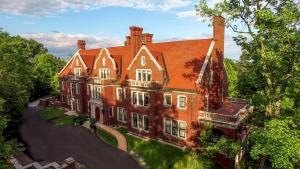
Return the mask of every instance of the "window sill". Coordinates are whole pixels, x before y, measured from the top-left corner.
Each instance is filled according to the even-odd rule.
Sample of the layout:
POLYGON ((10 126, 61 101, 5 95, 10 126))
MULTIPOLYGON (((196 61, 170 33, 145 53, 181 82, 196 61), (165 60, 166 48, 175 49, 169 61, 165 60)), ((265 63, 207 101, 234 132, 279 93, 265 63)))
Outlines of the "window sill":
POLYGON ((170 136, 174 138, 182 140, 186 140, 186 137, 182 138, 184 137, 175 136, 171 134, 169 134, 165 132, 164 133, 163 131, 164 135, 170 136))

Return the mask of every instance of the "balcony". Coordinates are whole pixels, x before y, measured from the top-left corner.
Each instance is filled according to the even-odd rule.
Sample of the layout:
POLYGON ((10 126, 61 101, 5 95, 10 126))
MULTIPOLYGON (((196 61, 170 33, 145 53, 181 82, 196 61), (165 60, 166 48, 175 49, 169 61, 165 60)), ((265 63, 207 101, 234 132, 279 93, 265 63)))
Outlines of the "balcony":
POLYGON ((209 112, 203 111, 199 111, 198 118, 200 122, 200 123, 209 122, 213 123, 213 125, 221 127, 229 128, 234 129, 238 128, 238 127, 243 120, 253 111, 253 106, 251 106, 245 105, 235 113, 233 114, 226 112, 219 112, 215 111, 213 112, 207 111, 209 112))
POLYGON ((143 81, 131 80, 127 80, 128 84, 128 86, 135 87, 151 88, 158 88, 159 86, 158 82, 156 81, 143 81))

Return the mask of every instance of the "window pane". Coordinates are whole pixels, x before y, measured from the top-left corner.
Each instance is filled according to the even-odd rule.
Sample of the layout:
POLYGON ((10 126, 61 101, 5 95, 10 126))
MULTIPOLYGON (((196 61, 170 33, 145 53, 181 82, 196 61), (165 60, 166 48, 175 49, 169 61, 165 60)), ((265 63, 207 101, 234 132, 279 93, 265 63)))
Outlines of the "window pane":
POLYGON ((123 121, 126 122, 127 122, 127 110, 125 109, 123 109, 123 121))
POLYGON ((142 72, 142 77, 143 75, 142 80, 142 81, 146 81, 146 72, 148 71, 144 70, 142 72))
POLYGON ((171 105, 171 95, 165 95, 165 105, 171 105))
POLYGON ((151 77, 152 79, 151 75, 151 71, 147 71, 147 81, 151 81, 151 77))
POLYGON ((144 116, 144 130, 149 131, 149 121, 148 116, 144 116))
POLYGON ((135 92, 133 92, 132 95, 133 98, 132 99, 133 104, 137 104, 137 93, 135 92))
POLYGON ((179 124, 179 136, 183 138, 185 138, 186 128, 186 123, 182 122, 181 122, 179 124))
POLYGON ((122 113, 121 108, 118 108, 118 120, 121 121, 122 121, 122 113))
POLYGON ((138 115, 138 127, 139 129, 143 129, 143 116, 142 115, 138 115))
POLYGON ((141 70, 138 70, 138 81, 141 81, 142 77, 141 72, 141 70))
POLYGON ((166 119, 165 122, 165 133, 171 134, 171 121, 168 119, 166 119))
POLYGON ((143 105, 143 93, 138 93, 138 103, 139 105, 143 105))
POLYGON ((178 122, 174 120, 172 120, 172 135, 177 136, 178 136, 178 122))
POLYGON ((133 113, 133 127, 136 128, 137 128, 137 114, 135 113, 133 113))
POLYGON ((148 93, 144 93, 144 106, 148 106, 149 104, 149 94, 148 93))

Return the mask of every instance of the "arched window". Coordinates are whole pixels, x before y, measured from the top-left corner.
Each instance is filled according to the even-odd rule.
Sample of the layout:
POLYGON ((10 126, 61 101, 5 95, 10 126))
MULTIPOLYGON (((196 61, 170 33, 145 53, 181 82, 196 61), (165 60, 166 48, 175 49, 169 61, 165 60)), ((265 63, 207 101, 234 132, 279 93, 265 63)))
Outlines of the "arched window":
POLYGON ((141 64, 143 67, 146 63, 145 56, 142 56, 141 59, 141 64))

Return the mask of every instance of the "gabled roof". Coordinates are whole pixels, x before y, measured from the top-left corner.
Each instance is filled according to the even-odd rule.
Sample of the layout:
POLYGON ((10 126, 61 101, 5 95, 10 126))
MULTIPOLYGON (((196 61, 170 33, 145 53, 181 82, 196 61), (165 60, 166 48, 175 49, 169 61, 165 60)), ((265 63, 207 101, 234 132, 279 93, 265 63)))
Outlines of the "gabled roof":
MULTIPOLYGON (((200 71, 204 62, 213 39, 198 39, 196 40, 186 40, 180 41, 166 42, 152 43, 145 45, 150 52, 161 68, 166 70, 168 73, 169 80, 166 87, 170 88, 181 89, 195 89, 196 82, 199 76, 200 71)), ((122 72, 120 82, 125 81, 127 69, 134 58, 131 54, 130 46, 118 46, 114 47, 107 48, 111 56, 115 60, 117 67, 117 69, 122 72)), ((96 58, 99 54, 102 48, 96 48, 98 49, 81 50, 80 54, 83 60, 88 68, 92 68, 94 64, 96 58)))

